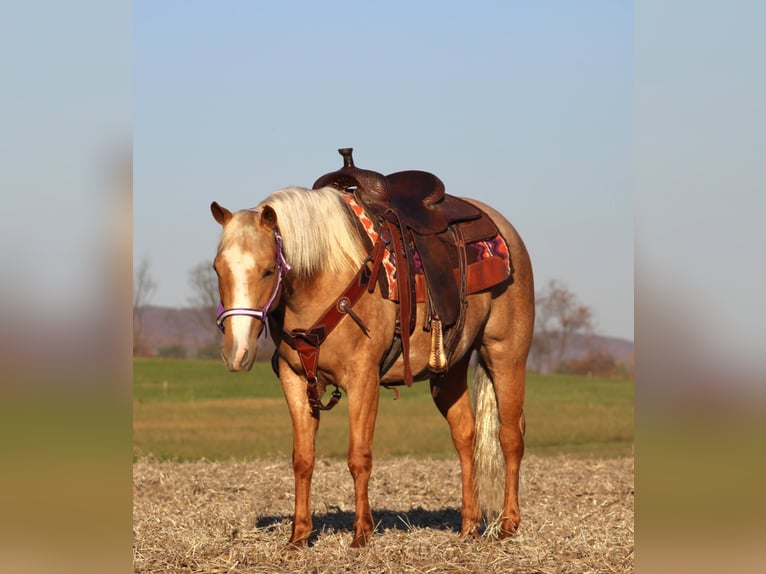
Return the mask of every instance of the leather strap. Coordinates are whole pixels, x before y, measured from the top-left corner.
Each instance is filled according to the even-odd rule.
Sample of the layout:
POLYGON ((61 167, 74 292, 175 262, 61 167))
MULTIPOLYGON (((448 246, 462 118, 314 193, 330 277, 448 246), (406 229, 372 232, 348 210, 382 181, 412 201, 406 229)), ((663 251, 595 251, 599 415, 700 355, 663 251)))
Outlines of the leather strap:
POLYGON ((448 362, 456 347, 464 326, 467 306, 467 267, 466 244, 462 230, 459 225, 454 225, 449 227, 453 235, 458 254, 459 293, 460 307, 457 322, 451 329, 447 338, 445 347, 448 362))
POLYGON ((397 270, 397 279, 399 298, 399 329, 401 338, 404 373, 404 381, 408 387, 413 385, 413 377, 410 364, 410 337, 415 328, 416 309, 413 260, 407 229, 402 223, 398 213, 392 210, 387 210, 386 215, 397 227, 393 234, 393 241, 397 270))

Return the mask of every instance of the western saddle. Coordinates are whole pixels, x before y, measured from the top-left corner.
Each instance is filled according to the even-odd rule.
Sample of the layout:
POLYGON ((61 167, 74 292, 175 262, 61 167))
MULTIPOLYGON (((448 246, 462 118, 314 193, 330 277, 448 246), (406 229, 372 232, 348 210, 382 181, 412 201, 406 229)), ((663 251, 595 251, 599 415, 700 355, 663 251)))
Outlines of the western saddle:
MULTIPOLYGON (((392 244, 396 266, 396 280, 399 298, 398 340, 383 362, 381 372, 388 370, 400 353, 404 356, 405 383, 411 386, 413 378, 409 365, 409 339, 415 328, 416 308, 415 280, 416 252, 425 280, 427 310, 423 328, 432 333, 432 347, 428 370, 436 375, 446 371, 449 357, 457 344, 464 319, 467 289, 466 244, 481 241, 490 241, 498 235, 498 229, 486 213, 463 199, 446 194, 443 182, 432 173, 414 170, 398 172, 385 176, 376 172, 355 167, 351 148, 338 149, 343 158, 343 168, 319 178, 313 185, 314 189, 330 186, 353 195, 379 228, 386 223, 393 232, 392 244), (443 335, 443 329, 448 331, 446 346, 443 335)), ((416 374, 417 379, 428 375, 428 371, 416 374)))

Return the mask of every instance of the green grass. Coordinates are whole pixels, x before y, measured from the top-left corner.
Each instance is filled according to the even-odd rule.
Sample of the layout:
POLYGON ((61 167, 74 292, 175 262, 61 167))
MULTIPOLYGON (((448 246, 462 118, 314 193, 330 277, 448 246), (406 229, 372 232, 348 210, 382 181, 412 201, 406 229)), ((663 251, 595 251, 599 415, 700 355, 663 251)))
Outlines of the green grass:
MULTIPOLYGON (((250 373, 227 373, 220 361, 138 360, 134 361, 134 399, 133 403, 134 455, 179 460, 219 460, 290 456, 292 445, 290 420, 279 382, 267 363, 256 364, 250 373)), ((633 447, 633 381, 570 376, 542 376, 529 374, 525 410, 527 419, 526 452, 544 455, 565 453, 586 457, 607 457, 631 455, 633 447)), ((373 451, 377 457, 401 456, 447 458, 455 456, 447 425, 432 403, 427 382, 419 382, 411 388, 400 387, 401 398, 395 401, 393 391, 382 389, 373 451)), ((322 414, 316 451, 320 457, 345 458, 348 439, 347 401, 343 398, 335 410, 322 414)))
POLYGON ((631 455, 633 450, 634 424, 633 409, 634 389, 633 380, 594 378, 569 375, 542 375, 529 374, 527 378, 527 392, 525 402, 525 409, 527 420, 527 439, 528 451, 540 454, 552 454, 565 453, 584 456, 598 456, 602 457, 631 455))

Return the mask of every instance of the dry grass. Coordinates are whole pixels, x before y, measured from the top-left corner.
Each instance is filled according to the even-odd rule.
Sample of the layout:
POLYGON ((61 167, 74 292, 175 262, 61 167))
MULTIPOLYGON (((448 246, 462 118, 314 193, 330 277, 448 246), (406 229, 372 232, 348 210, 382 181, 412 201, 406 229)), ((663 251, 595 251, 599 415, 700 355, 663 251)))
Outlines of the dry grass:
POLYGON ((290 533, 293 504, 293 479, 289 461, 260 461, 220 463, 171 463, 141 459, 134 464, 134 568, 136 573, 202 572, 207 573, 313 572, 440 573, 475 572, 572 573, 633 572, 633 459, 586 460, 564 457, 547 458, 528 456, 523 463, 522 524, 518 535, 508 541, 461 540, 459 471, 457 461, 423 461, 408 459, 376 460, 369 491, 378 530, 367 549, 350 550, 353 509, 352 481, 343 461, 319 460, 315 471, 313 489, 315 535, 311 548, 294 551, 284 550, 290 533))

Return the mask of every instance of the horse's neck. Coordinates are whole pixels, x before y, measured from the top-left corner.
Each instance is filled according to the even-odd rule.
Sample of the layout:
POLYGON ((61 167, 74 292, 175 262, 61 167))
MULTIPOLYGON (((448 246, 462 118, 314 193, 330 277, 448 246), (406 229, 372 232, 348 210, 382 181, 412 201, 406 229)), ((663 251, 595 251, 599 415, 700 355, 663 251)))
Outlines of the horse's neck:
POLYGON ((294 286, 290 296, 285 299, 285 329, 300 328, 307 328, 313 324, 330 305, 334 303, 336 299, 350 282, 355 273, 350 271, 340 274, 323 272, 309 282, 294 286))

